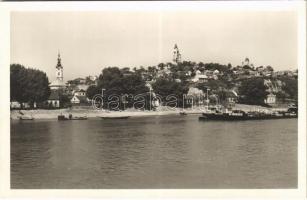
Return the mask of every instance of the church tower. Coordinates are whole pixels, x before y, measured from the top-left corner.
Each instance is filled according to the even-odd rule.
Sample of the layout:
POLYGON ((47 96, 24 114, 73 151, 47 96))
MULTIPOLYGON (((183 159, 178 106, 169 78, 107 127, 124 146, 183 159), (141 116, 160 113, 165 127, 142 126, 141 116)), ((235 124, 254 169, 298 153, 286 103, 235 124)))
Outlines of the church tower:
POLYGON ((174 47, 173 57, 173 61, 177 64, 181 62, 181 55, 179 51, 179 49, 176 43, 174 47))
POLYGON ((58 53, 58 56, 56 68, 56 79, 62 82, 63 80, 63 67, 61 63, 60 53, 58 53))
POLYGON ((58 53, 57 63, 56 67, 56 71, 54 72, 56 72, 55 76, 56 78, 49 86, 51 90, 57 90, 63 88, 65 88, 65 86, 63 78, 63 67, 61 63, 61 60, 60 53, 58 53))

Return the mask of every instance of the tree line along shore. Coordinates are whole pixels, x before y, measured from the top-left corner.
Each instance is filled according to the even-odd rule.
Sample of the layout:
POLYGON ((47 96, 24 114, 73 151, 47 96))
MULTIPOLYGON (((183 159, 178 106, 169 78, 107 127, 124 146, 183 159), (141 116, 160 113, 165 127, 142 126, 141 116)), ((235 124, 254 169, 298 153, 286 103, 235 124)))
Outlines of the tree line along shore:
MULTIPOLYGON (((103 92, 103 97, 101 101, 97 102, 104 110, 124 110, 132 108, 138 110, 155 110, 162 106, 169 106, 175 108, 189 108, 195 106, 199 107, 209 105, 222 105, 226 107, 233 107, 237 104, 242 104, 266 107, 285 107, 289 104, 297 104, 298 93, 297 70, 291 71, 276 71, 270 66, 263 66, 255 67, 245 60, 244 64, 234 67, 230 64, 224 65, 216 63, 198 63, 187 61, 175 63, 161 63, 156 66, 129 68, 108 67, 103 69, 95 81, 90 82, 84 94, 88 100, 83 106, 88 106, 89 111, 92 105, 91 101, 94 96, 103 92), (144 103, 142 108, 135 103, 135 96, 143 94, 144 103), (176 97, 176 101, 169 102, 169 95, 176 97), (114 100, 114 96, 120 97, 114 107, 114 100), (113 100, 110 104, 110 99, 113 100)), ((19 64, 11 64, 10 69, 11 102, 18 102, 21 106, 25 103, 29 104, 29 109, 55 109, 48 104, 48 99, 52 91, 49 80, 45 72, 35 69, 25 67, 19 64)), ((58 109, 70 109, 79 105, 75 105, 70 101, 73 96, 71 88, 75 87, 79 83, 75 80, 66 81, 65 87, 57 89, 60 104, 58 109)), ((18 109, 24 109, 23 106, 18 109)))

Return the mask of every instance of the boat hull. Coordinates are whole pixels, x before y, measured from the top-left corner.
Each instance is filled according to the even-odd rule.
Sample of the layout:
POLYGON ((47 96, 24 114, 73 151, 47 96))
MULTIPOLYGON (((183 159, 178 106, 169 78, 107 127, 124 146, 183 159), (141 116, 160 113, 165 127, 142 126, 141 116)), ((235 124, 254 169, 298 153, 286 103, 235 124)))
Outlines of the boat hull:
POLYGON ((259 120, 276 119, 280 119, 293 118, 297 118, 297 115, 284 115, 280 116, 270 115, 262 115, 250 116, 246 114, 245 114, 241 116, 234 116, 227 114, 211 114, 203 113, 203 116, 201 116, 200 115, 199 120, 208 120, 227 121, 234 121, 253 120, 259 120))
POLYGON ((85 117, 78 117, 74 118, 69 119, 71 120, 87 120, 89 118, 85 117))
POLYGON ((121 116, 119 117, 99 117, 102 119, 127 119, 131 116, 121 116))
POLYGON ((74 120, 86 120, 89 118, 85 117, 76 117, 68 118, 63 115, 59 115, 58 118, 59 121, 74 120))
POLYGON ((19 118, 19 120, 34 120, 34 118, 19 118))
POLYGON ((65 121, 70 119, 68 118, 63 115, 59 115, 58 118, 59 121, 65 121))

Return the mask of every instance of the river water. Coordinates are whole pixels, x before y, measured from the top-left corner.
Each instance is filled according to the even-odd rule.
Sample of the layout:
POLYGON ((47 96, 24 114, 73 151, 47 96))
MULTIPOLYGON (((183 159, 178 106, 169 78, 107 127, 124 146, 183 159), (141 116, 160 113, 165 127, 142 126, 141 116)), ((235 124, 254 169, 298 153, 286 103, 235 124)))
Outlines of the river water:
POLYGON ((56 188, 60 189, 79 188, 201 188, 207 189, 218 188, 297 188, 297 119, 262 120, 256 121, 226 122, 213 121, 209 122, 198 121, 198 115, 178 116, 180 115, 164 116, 136 117, 128 119, 104 120, 98 118, 81 121, 59 121, 55 120, 11 121, 11 188, 56 188))

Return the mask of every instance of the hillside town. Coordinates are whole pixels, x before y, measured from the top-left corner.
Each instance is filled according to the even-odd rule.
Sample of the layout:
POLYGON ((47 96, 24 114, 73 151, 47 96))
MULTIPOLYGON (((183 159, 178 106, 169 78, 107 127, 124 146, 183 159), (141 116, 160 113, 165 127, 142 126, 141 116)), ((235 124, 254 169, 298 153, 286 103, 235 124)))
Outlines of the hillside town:
MULTIPOLYGON (((176 43, 173 50, 173 57, 172 62, 165 63, 161 63, 156 66, 125 68, 109 67, 103 69, 100 75, 81 77, 64 82, 64 66, 59 52, 55 69, 55 79, 49 85, 50 92, 47 99, 40 102, 21 102, 12 96, 11 101, 11 109, 22 108, 37 108, 54 109, 72 107, 90 107, 92 104, 92 99, 95 93, 101 93, 102 89, 107 90, 111 88, 105 86, 108 84, 102 84, 110 74, 110 73, 116 69, 122 78, 129 77, 137 75, 153 95, 160 94, 161 87, 156 85, 162 80, 166 80, 185 89, 179 95, 186 95, 185 106, 200 106, 212 104, 223 104, 230 107, 237 103, 260 105, 264 105, 274 107, 283 104, 297 103, 297 84, 298 70, 274 71, 274 68, 270 66, 256 66, 251 62, 249 58, 245 58, 239 66, 233 66, 230 64, 224 65, 216 63, 210 63, 183 61, 182 56, 176 43), (243 88, 249 85, 256 88, 260 85, 252 85, 256 81, 260 81, 264 89, 262 96, 259 101, 252 102, 248 100, 248 94, 253 93, 249 88, 243 88)), ((164 99, 153 99, 154 107, 157 107, 165 105, 164 99)), ((168 92, 173 93, 171 88, 168 92)))

